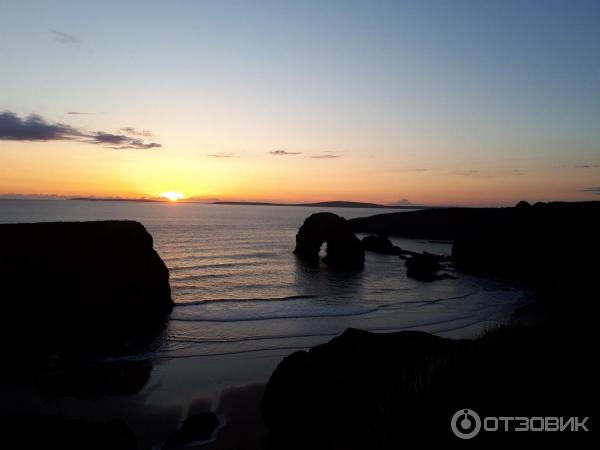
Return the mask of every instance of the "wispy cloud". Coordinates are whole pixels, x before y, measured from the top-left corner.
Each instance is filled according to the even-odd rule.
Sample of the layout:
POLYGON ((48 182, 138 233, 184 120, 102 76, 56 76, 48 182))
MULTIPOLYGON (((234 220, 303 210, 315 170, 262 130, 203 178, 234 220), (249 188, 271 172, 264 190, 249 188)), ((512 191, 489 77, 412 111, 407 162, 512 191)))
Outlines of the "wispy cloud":
POLYGON ((580 192, 596 194, 596 195, 600 195, 600 186, 596 186, 598 187, 590 187, 582 188, 580 191, 580 192))
POLYGON ((93 132, 78 129, 66 124, 58 123, 49 123, 35 113, 23 119, 8 110, 0 114, 0 140, 25 141, 54 141, 59 140, 83 142, 118 149, 145 149, 160 148, 161 144, 154 142, 147 142, 140 138, 124 134, 115 134, 101 131, 93 132))
POLYGON ((310 156, 310 158, 317 159, 332 159, 341 157, 343 155, 326 153, 327 154, 316 155, 310 156))
POLYGON ((90 139, 83 141, 85 142, 93 144, 105 145, 114 149, 149 149, 162 147, 159 143, 151 142, 146 143, 141 139, 137 138, 133 138, 130 136, 119 134, 115 134, 103 132, 97 132, 86 136, 90 139))
POLYGON ((153 137, 152 133, 148 130, 144 129, 137 129, 133 127, 125 127, 120 129, 120 131, 126 134, 132 135, 134 136, 149 137, 153 137))
POLYGON ((600 164, 583 164, 579 165, 575 165, 574 168, 581 169, 587 169, 596 168, 600 168, 600 164))
POLYGON ((269 154, 277 156, 283 156, 298 155, 302 153, 300 152, 289 152, 285 150, 274 150, 276 151, 272 151, 268 152, 269 154))
POLYGON ((77 111, 68 111, 67 114, 70 115, 89 115, 94 113, 83 112, 77 111))
POLYGON ((72 34, 56 30, 51 30, 52 39, 56 42, 61 44, 70 45, 75 45, 81 42, 79 38, 72 34))
POLYGON ((516 176, 520 176, 524 174, 524 172, 519 169, 514 169, 511 171, 511 175, 516 176))
POLYGON ((220 152, 218 153, 208 154, 207 156, 214 158, 232 158, 236 156, 236 154, 234 153, 228 153, 220 152))

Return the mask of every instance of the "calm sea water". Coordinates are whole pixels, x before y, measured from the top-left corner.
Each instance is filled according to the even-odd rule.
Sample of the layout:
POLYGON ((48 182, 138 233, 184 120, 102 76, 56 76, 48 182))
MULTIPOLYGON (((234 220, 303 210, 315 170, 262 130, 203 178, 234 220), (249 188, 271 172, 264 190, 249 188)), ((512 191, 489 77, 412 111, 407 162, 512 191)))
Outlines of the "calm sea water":
MULTIPOLYGON (((405 329, 419 329, 437 333, 443 333, 505 318, 523 298, 521 292, 488 280, 460 274, 456 280, 445 280, 428 283, 407 278, 403 261, 395 256, 367 253, 364 271, 346 273, 332 270, 323 265, 314 268, 298 261, 292 253, 297 230, 305 218, 319 208, 153 203, 27 200, 1 200, 0 205, 0 222, 77 221, 111 219, 132 219, 142 222, 154 238, 155 247, 169 268, 174 301, 178 304, 171 315, 166 342, 153 356, 180 357, 197 355, 234 354, 274 349, 304 348, 325 341, 351 327, 382 331, 405 329)), ((395 243, 405 248, 448 255, 452 246, 428 241, 395 239, 395 243)), ((390 210, 328 208, 324 210, 349 218, 376 214, 390 210)))

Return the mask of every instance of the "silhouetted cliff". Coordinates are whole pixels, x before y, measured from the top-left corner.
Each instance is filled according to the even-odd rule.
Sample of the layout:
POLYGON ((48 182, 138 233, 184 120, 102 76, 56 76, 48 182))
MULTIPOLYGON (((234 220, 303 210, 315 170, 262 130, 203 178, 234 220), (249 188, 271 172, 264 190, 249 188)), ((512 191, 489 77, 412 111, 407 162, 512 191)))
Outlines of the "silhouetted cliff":
POLYGON ((452 256, 458 267, 477 274, 507 277, 527 283, 547 299, 559 297, 570 302, 587 301, 598 271, 597 259, 600 252, 600 202, 561 202, 528 204, 522 201, 517 207, 505 208, 457 208, 435 209, 377 215, 347 221, 355 232, 382 233, 399 236, 432 239, 447 239, 454 240, 452 256))
POLYGON ((491 222, 502 219, 511 214, 512 208, 440 208, 438 209, 426 209, 415 211, 399 212, 355 218, 348 221, 354 232, 381 234, 414 238, 437 239, 449 240, 454 239, 461 234, 465 227, 476 223, 491 222))
POLYGON ((21 351, 25 348, 33 352, 60 353, 81 352, 88 354, 95 352, 126 350, 150 340, 160 331, 165 316, 172 308, 168 269, 153 248, 152 237, 139 222, 128 221, 15 224, 0 224, 0 280, 3 315, 7 318, 0 331, 10 350, 21 351))

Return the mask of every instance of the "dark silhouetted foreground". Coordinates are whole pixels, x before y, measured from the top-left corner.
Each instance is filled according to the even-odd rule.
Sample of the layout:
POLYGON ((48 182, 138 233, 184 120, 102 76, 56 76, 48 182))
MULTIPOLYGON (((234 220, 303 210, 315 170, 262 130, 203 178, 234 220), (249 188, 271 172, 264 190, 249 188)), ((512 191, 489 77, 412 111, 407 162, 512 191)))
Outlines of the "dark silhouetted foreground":
POLYGON ((481 339, 455 341, 420 332, 404 332, 379 334, 350 329, 328 343, 290 355, 278 366, 268 382, 261 407, 274 449, 318 449, 483 448, 594 448, 598 371, 581 335, 562 337, 547 328, 504 328, 489 333, 481 339), (463 408, 473 409, 482 416, 589 417, 590 432, 536 433, 502 432, 483 432, 471 441, 464 441, 451 434, 450 421, 454 413, 463 408))
POLYGON ((20 414, 16 413, 8 416, 0 415, 0 432, 2 441, 6 448, 18 449, 95 450, 136 450, 138 445, 134 434, 124 421, 116 420, 101 422, 88 422, 80 420, 71 420, 61 417, 42 414, 20 414))
POLYGON ((0 225, 0 284, 2 291, 2 306, 4 317, 9 318, 0 329, 0 334, 10 349, 21 355, 25 353, 78 354, 89 356, 95 353, 125 351, 152 338, 162 327, 165 315, 172 309, 168 269, 153 248, 152 237, 139 222, 128 221, 102 221, 102 222, 11 224, 0 225))

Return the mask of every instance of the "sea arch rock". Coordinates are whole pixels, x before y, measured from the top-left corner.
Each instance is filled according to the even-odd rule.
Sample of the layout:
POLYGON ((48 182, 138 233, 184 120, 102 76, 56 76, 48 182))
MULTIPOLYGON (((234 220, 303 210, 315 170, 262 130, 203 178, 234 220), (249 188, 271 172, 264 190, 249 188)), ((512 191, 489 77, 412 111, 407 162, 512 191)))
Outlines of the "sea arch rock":
POLYGON ((299 258, 310 261, 318 261, 320 249, 323 243, 327 243, 326 255, 322 260, 331 267, 347 269, 363 269, 365 256, 361 242, 353 233, 346 219, 335 214, 327 212, 313 214, 306 219, 296 235, 296 246, 294 252, 299 258))

